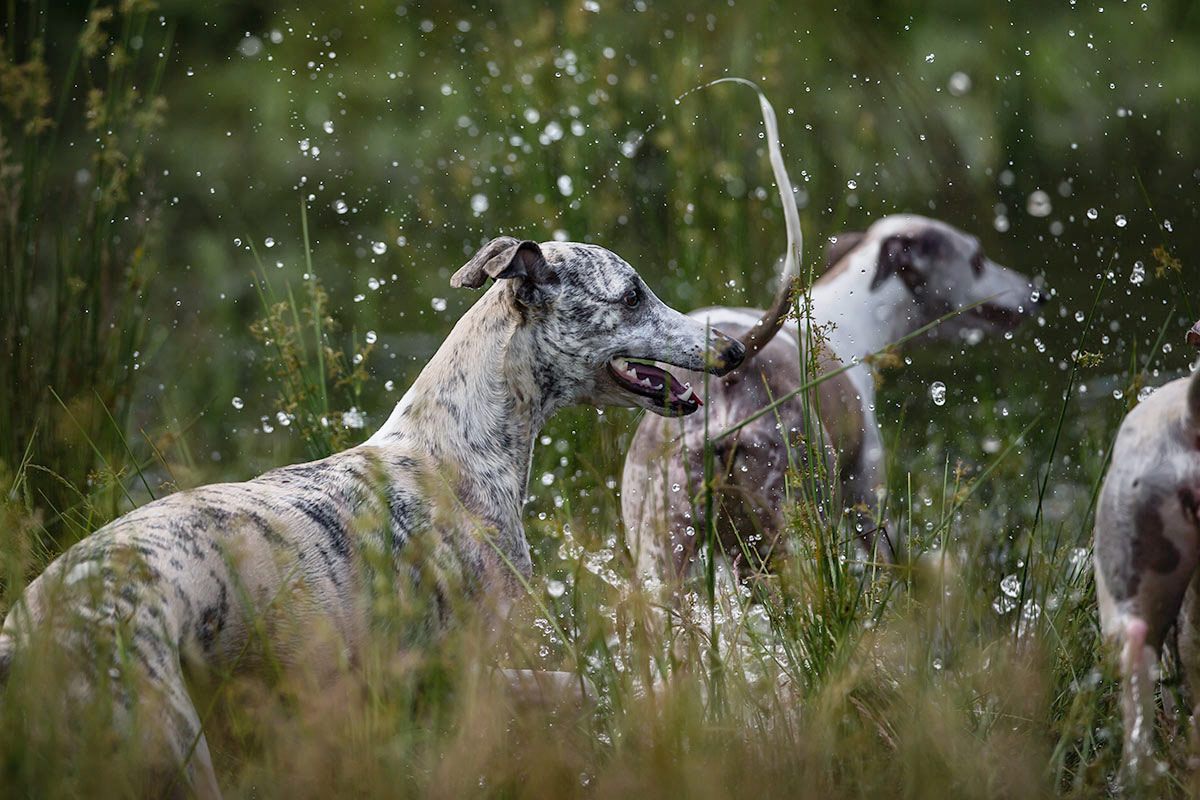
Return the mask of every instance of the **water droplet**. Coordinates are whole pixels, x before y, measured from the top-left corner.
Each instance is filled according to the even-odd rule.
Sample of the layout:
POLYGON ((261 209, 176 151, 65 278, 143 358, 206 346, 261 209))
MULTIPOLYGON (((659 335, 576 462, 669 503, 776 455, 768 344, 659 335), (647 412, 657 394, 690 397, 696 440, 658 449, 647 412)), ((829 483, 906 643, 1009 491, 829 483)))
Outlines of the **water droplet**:
POLYGON ((679 492, 681 488, 680 484, 678 483, 674 483, 671 488, 672 492, 679 492))
POLYGON ((849 190, 853 190, 857 189, 857 181, 853 179, 847 181, 847 187, 849 190))
POLYGON ((935 59, 935 53, 929 53, 925 58, 926 63, 933 63, 935 59))
POLYGON ((365 294, 359 293, 353 297, 353 302, 357 303, 362 302, 365 298, 365 294))
POLYGON ((286 427, 290 425, 291 421, 291 417, 283 411, 278 411, 276 414, 276 419, 280 425, 286 427))
POLYGON ((965 73, 961 71, 957 71, 952 73, 948 81, 948 89, 953 96, 962 96, 970 91, 972 84, 971 78, 965 73))
POLYGON ((332 206, 337 214, 344 214, 348 211, 348 207, 345 201, 341 199, 338 199, 333 202, 332 206))
POLYGON ((942 406, 945 404, 947 391, 945 384, 940 381, 935 381, 930 386, 930 395, 935 405, 942 406))
POLYGON ((267 248, 272 248, 275 246, 276 242, 273 237, 267 237, 264 241, 264 246, 267 248))
POLYGON ((372 276, 368 279, 367 283, 369 290, 375 291, 379 289, 382 284, 378 278, 372 276))
POLYGON ((322 128, 326 134, 332 134, 334 130, 334 125, 332 121, 328 120, 323 123, 322 128))
POLYGON ((1089 220, 1094 220, 1098 219, 1098 211, 1094 208, 1090 208, 1086 211, 1086 215, 1089 220))
POLYGON ((470 204, 472 211, 477 217, 487 211, 489 207, 489 201, 487 197, 481 193, 477 193, 471 197, 470 204))
POLYGON ((1122 389, 1118 388, 1112 391, 1112 395, 1114 399, 1120 400, 1124 397, 1124 393, 1122 389))
POLYGON ((355 407, 351 407, 349 411, 343 412, 342 417, 342 425, 347 428, 356 429, 360 429, 364 427, 366 422, 365 415, 355 407))
POLYGON ((1125 216, 1121 214, 1117 214, 1115 217, 1115 225, 1119 228, 1123 228, 1127 226, 1127 220, 1125 216))
POLYGON ((547 582, 547 591, 550 596, 554 598, 562 597, 565 592, 566 586, 561 580, 552 579, 547 582))
POLYGON ((231 401, 233 408, 241 410, 244 406, 244 402, 241 397, 234 396, 231 401))
POLYGON ((374 344, 377 340, 377 333, 373 330, 368 330, 365 335, 365 340, 367 344, 374 344))
POLYGON ((1139 403, 1148 399, 1155 390, 1154 387, 1148 386, 1144 386, 1137 392, 1137 399, 1139 403))
POLYGON ((1004 577, 1001 582, 1000 587, 1003 594, 1009 597, 1014 598, 1018 597, 1021 589, 1021 585, 1018 578, 1015 574, 1011 574, 1004 577))
POLYGON ((445 311, 447 306, 447 302, 445 298, 435 297, 431 301, 431 306, 433 310, 438 312, 445 311))
POLYGON ((1031 216, 1040 218, 1048 216, 1052 210, 1052 206, 1049 194, 1041 189, 1037 189, 1030 194, 1027 199, 1027 213, 1031 216))
POLYGON ((1015 608, 1017 603, 1014 599, 1001 595, 996 598, 992 603, 992 607, 995 612, 999 614, 1003 614, 1007 613, 1015 608))
POLYGON ((545 486, 549 486, 553 483, 555 478, 553 474, 549 472, 546 472, 541 475, 540 482, 545 486))
POLYGON ((386 243, 382 241, 377 241, 372 244, 372 251, 377 255, 381 255, 386 252, 387 247, 386 243))
POLYGON ((1074 316, 1075 321, 1080 323, 1084 322, 1086 315, 1081 311, 1077 311, 1074 316))
POLYGON ((557 180, 557 186, 560 192, 564 196, 570 196, 573 192, 573 181, 569 175, 561 175, 557 180))
POLYGON ((389 392, 394 391, 395 387, 394 381, 389 379, 385 382, 384 386, 385 390, 389 392))
POLYGON ((1136 286, 1143 284, 1145 277, 1145 266, 1141 260, 1135 262, 1129 279, 1131 284, 1136 286))

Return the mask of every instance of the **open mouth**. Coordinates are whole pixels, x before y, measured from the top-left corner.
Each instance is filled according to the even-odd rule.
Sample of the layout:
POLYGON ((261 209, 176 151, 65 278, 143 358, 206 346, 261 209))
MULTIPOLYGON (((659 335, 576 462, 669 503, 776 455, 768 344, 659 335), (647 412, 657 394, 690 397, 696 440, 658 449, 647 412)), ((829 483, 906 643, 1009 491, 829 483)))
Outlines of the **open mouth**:
POLYGON ((608 361, 608 371, 618 385, 632 393, 656 400, 673 413, 683 415, 689 414, 704 405, 689 383, 680 383, 674 376, 650 362, 618 356, 608 361))

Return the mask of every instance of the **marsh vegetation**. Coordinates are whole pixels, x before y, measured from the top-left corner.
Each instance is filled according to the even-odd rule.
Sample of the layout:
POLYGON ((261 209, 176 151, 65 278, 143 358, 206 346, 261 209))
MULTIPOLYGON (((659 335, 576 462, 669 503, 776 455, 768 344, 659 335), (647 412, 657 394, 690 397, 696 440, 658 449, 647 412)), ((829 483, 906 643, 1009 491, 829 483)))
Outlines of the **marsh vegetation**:
MULTIPOLYGON (((1049 299, 1038 318, 1009 335, 916 342, 876 364, 890 467, 886 522, 920 559, 917 567, 864 565, 839 527, 817 523, 801 501, 789 529, 790 558, 751 582, 685 586, 680 612, 633 576, 618 516, 620 468, 637 415, 576 407, 553 418, 536 447, 525 520, 536 566, 524 607, 497 632, 470 625, 415 649, 386 608, 364 654, 330 686, 297 670, 206 685, 209 739, 226 796, 726 796, 752 786, 765 796, 1102 796, 1112 792, 1122 733, 1114 677, 1098 636, 1089 550, 1094 498, 1120 418, 1151 389, 1188 370, 1182 333, 1200 314, 1190 275, 1197 258, 1200 11, 1189 2, 977 6, 943 2, 823 8, 742 0, 703 10, 677 2, 509 2, 498 8, 411 3, 222 4, 28 1, 0 11, 0 610, 59 552, 130 508, 179 489, 250 476, 360 442, 381 422, 475 295, 450 289, 449 276, 491 235, 594 241, 622 254, 672 307, 766 304, 785 238, 755 101, 731 86, 691 91, 724 74, 753 78, 774 102, 812 264, 827 237, 901 210, 936 216, 979 236, 991 258, 1033 276, 1049 299), (493 666, 574 671, 593 699, 525 704, 503 691, 493 666)), ((131 796, 136 749, 120 743, 103 703, 67 728, 55 714, 68 666, 50 646, 12 675, 0 698, 0 794, 17 797, 131 796)), ((1156 793, 1189 794, 1188 699, 1168 654, 1158 703, 1156 793)))

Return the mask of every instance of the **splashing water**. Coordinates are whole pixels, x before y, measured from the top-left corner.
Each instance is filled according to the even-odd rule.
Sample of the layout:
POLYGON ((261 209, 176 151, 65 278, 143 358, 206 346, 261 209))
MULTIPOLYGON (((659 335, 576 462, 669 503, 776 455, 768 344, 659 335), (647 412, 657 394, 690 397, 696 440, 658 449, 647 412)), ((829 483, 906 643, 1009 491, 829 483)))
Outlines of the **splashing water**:
POLYGON ((935 405, 942 406, 946 404, 947 389, 945 384, 940 381, 934 381, 930 387, 930 395, 935 405))

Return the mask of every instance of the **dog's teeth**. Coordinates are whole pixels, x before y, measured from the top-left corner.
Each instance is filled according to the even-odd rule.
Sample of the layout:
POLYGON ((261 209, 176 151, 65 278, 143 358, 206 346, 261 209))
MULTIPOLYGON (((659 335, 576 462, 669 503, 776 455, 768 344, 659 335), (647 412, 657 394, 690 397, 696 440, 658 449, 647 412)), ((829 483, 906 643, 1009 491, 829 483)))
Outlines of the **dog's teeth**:
POLYGON ((644 378, 640 380, 640 384, 646 387, 653 388, 653 384, 649 378, 644 378))
POLYGON ((616 369, 623 372, 628 371, 627 362, 624 358, 618 357, 613 359, 613 364, 616 369))
POLYGON ((693 390, 689 384, 685 384, 685 391, 679 395, 679 398, 684 401, 688 401, 691 400, 694 394, 693 390))

